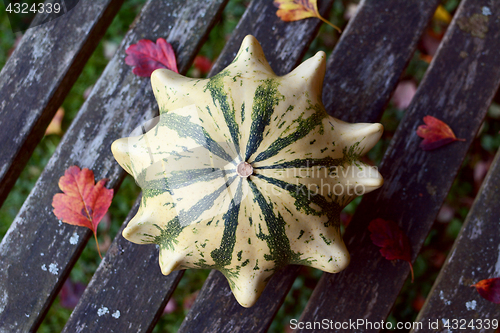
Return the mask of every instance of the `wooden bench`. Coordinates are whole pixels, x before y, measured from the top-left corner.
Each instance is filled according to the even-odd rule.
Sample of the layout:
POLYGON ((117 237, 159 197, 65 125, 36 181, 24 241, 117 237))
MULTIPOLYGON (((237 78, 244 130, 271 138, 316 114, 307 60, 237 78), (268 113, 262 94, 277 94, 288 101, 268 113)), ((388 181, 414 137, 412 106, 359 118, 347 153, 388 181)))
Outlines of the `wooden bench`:
MULTIPOLYGON (((341 323, 359 319, 376 322, 386 319, 409 273, 409 265, 393 264, 382 257, 371 242, 367 227, 372 218, 380 217, 396 221, 410 238, 414 260, 419 252, 500 83, 500 2, 487 0, 463 0, 410 106, 406 111, 379 168, 386 181, 382 188, 364 197, 343 237, 353 260, 343 273, 322 275, 300 319, 310 322, 326 319, 341 323), (429 152, 420 150, 416 128, 428 114, 446 121, 465 142, 429 152), (467 20, 486 5, 490 10, 485 38, 475 37, 456 23, 458 19, 467 20)), ((185 73, 228 0, 194 1, 150 1, 146 4, 71 125, 0 245, 0 332, 35 332, 91 235, 90 231, 57 222, 51 208, 52 196, 58 192, 58 179, 70 165, 91 168, 97 179, 109 178, 108 187, 118 190, 125 173, 114 160, 109 147, 115 139, 126 136, 138 125, 158 112, 149 81, 135 76, 124 61, 126 48, 140 39, 166 38, 174 47, 180 72, 185 73)), ((80 1, 71 12, 54 21, 28 30, 0 74, 0 162, 0 203, 5 199, 58 107, 122 2, 118 0, 80 1)), ((423 32, 440 0, 365 0, 348 24, 328 61, 323 96, 325 107, 332 116, 351 122, 374 122, 379 120, 423 32)), ((120 233, 115 239, 66 325, 63 332, 151 332, 184 272, 161 275, 158 265, 158 251, 152 246, 138 246, 123 239, 120 233)), ((425 327, 414 331, 432 331, 425 326, 430 320, 443 319, 500 318, 500 307, 481 298, 469 285, 481 279, 500 276, 500 241, 498 204, 500 180, 500 158, 498 154, 455 244, 417 320, 425 327), (467 309, 465 302, 476 300, 475 309, 467 309)), ((236 302, 221 273, 212 270, 179 332, 266 332, 298 273, 298 266, 290 266, 275 275, 255 306, 245 309, 236 302)), ((274 71, 280 75, 287 73, 299 63, 319 28, 320 21, 314 19, 285 23, 275 16, 276 9, 270 0, 252 0, 210 74, 217 73, 232 60, 244 36, 251 33, 259 40, 274 71)), ((319 1, 320 12, 326 15, 334 0, 319 1)), ((349 328, 336 330, 340 332, 379 331, 349 328)), ((138 199, 124 224, 136 213, 138 199)))

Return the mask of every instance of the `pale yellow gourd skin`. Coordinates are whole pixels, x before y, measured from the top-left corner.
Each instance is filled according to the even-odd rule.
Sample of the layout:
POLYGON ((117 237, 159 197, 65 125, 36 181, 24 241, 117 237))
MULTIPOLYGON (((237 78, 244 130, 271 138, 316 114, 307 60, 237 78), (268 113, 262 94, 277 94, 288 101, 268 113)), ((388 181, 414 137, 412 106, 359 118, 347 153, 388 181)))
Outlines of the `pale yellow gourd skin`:
POLYGON ((151 78, 154 93, 160 108, 160 122, 144 135, 116 140, 111 149, 119 164, 132 175, 143 189, 144 195, 139 211, 123 232, 124 238, 140 244, 157 242, 160 246, 160 264, 163 274, 186 268, 217 268, 227 277, 235 297, 242 306, 249 307, 256 302, 274 271, 289 264, 304 264, 333 274, 342 270, 349 264, 349 255, 339 231, 339 213, 342 208, 359 194, 370 192, 383 184, 383 179, 376 169, 359 162, 358 157, 372 149, 384 131, 380 124, 348 124, 327 115, 321 101, 322 84, 326 66, 324 52, 319 52, 286 76, 278 77, 273 73, 257 40, 251 36, 247 36, 233 62, 217 78, 203 80, 187 78, 168 70, 156 70, 151 78), (226 171, 226 175, 219 177, 204 173, 204 180, 175 183, 178 172, 187 169, 203 173, 208 168, 226 171), (186 120, 195 132, 201 129, 231 157, 232 161, 209 143, 204 149, 203 142, 183 132, 186 120), (259 106, 270 107, 258 97, 265 93, 274 98, 269 117, 257 110, 259 106), (245 161, 251 164, 253 173, 247 177, 239 176, 234 167, 245 161), (336 161, 329 169, 308 162, 328 159, 336 161), (306 197, 289 189, 308 188, 306 197), (255 131, 254 123, 269 121, 259 131, 255 131), (227 114, 238 126, 230 128, 227 114), (304 123, 312 129, 300 134, 304 123), (198 213, 195 206, 209 202, 198 213), (254 140, 259 143, 254 147, 247 143, 254 140), (337 195, 340 188, 344 190, 343 195, 337 195), (302 162, 295 167, 289 165, 302 162))

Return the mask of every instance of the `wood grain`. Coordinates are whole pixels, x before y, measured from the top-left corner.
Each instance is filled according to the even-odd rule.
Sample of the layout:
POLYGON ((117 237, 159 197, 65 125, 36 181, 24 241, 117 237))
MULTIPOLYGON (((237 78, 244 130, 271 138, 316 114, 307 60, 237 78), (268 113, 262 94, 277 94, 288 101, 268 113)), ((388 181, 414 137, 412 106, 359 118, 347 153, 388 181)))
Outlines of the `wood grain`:
MULTIPOLYGON (((368 90, 359 90, 355 100, 364 100, 371 108, 371 112, 366 114, 363 103, 358 106, 349 100, 351 107, 349 115, 344 113, 342 108, 334 109, 330 107, 329 112, 334 116, 352 121, 375 121, 380 115, 415 48, 418 39, 438 4, 436 0, 420 2, 413 1, 403 2, 396 1, 364 2, 356 16, 343 33, 338 45, 329 60, 325 82, 330 82, 330 86, 325 86, 323 94, 325 105, 332 105, 332 101, 342 97, 343 90, 331 89, 337 79, 336 72, 339 66, 351 66, 341 69, 346 76, 342 78, 346 86, 354 88, 359 82, 359 76, 365 78, 372 88, 368 90), (362 55, 379 53, 383 55, 375 67, 363 66, 355 61, 351 61, 344 54, 357 54, 358 51, 362 55), (379 22, 378 17, 386 18, 386 8, 391 8, 391 15, 396 17, 401 16, 401 21, 396 20, 378 24, 372 24, 369 29, 364 27, 368 20, 379 22), (357 43, 351 42, 365 37, 359 35, 367 33, 369 42, 363 43, 363 48, 357 43), (387 91, 382 97, 371 92, 378 89, 387 91), (390 63, 384 63, 383 57, 395 59, 390 63), (359 75, 346 75, 345 71, 350 72, 350 68, 359 75), (402 21, 407 21, 408 25, 399 29, 402 21)), ((239 305, 231 294, 227 281, 219 273, 212 273, 207 280, 194 305, 178 332, 204 332, 223 331, 246 332, 266 332, 298 273, 298 266, 290 266, 272 277, 261 298, 252 308, 245 309, 239 305), (217 304, 217 306, 205 306, 208 304, 217 304)), ((275 57, 288 60, 281 63, 281 69, 272 68, 283 75, 294 68, 300 51, 288 56, 284 55, 282 47, 272 41, 262 46, 270 63, 276 63, 275 57)), ((275 32, 280 32, 282 28, 270 28, 275 32)), ((288 27, 291 23, 277 22, 288 27)), ((275 9, 267 9, 274 15, 275 9)), ((235 45, 231 40, 227 45, 235 45)), ((290 34, 284 33, 287 39, 290 34)))
POLYGON ((78 76, 123 2, 123 0, 104 0, 100 1, 80 1, 71 11, 54 20, 27 30, 22 39, 0 73, 0 139, 2 146, 0 153, 0 207, 4 201, 37 145, 42 138, 48 125, 78 76))
POLYGON ((0 271, 0 289, 4 295, 1 299, 0 330, 11 332, 24 332, 33 331, 37 328, 85 245, 90 235, 89 230, 58 222, 52 211, 52 196, 59 191, 58 180, 69 166, 76 165, 93 169, 96 179, 108 178, 107 187, 117 189, 124 174, 123 170, 115 161, 110 150, 110 145, 115 139, 127 136, 145 120, 153 118, 158 112, 149 79, 138 77, 132 73, 132 68, 124 63, 125 49, 142 38, 154 40, 160 37, 166 38, 173 46, 177 57, 179 70, 185 73, 226 1, 222 0, 200 2, 195 0, 184 2, 173 1, 150 1, 145 5, 141 14, 125 37, 119 49, 109 63, 73 122, 5 236, 0 244, 0 265, 5 268, 0 271))
MULTIPOLYGON (((391 263, 381 256, 376 246, 372 244, 367 227, 371 220, 378 217, 396 221, 410 238, 414 259, 419 251, 449 190, 469 147, 479 128, 500 82, 500 54, 491 51, 500 47, 500 20, 490 17, 485 27, 488 31, 484 39, 472 36, 470 32, 462 30, 457 23, 457 19, 468 20, 474 14, 482 15, 482 7, 487 6, 494 12, 500 11, 500 4, 485 0, 479 1, 466 0, 461 3, 436 55, 396 132, 379 170, 386 180, 382 188, 364 197, 346 232, 344 239, 351 254, 351 264, 345 271, 336 275, 324 274, 316 288, 300 320, 305 321, 316 321, 325 318, 340 322, 361 318, 373 322, 382 320, 386 318, 409 272, 409 266, 404 262, 391 263), (466 138, 466 142, 453 143, 434 151, 424 151, 419 148, 420 139, 415 133, 425 115, 433 115, 449 124, 459 138, 466 138)), ((354 330, 348 329, 341 332, 350 332, 354 330)))
POLYGON ((166 304, 183 274, 183 271, 177 271, 167 276, 162 275, 159 265, 158 250, 155 245, 138 245, 124 239, 121 234, 123 230, 130 220, 137 212, 141 200, 140 196, 132 208, 123 225, 99 266, 65 326, 63 331, 68 333, 96 331, 117 332, 151 332, 158 319, 162 314, 166 304))
POLYGON ((355 16, 351 19, 327 63, 327 74, 324 81, 323 98, 326 110, 332 115, 347 122, 378 122, 407 64, 414 53, 417 43, 439 3, 435 0, 409 0, 405 1, 393 0, 382 1, 363 1, 355 16))
MULTIPOLYGON (((465 320, 467 329, 471 329, 468 325, 472 323, 476 326, 475 332, 495 332, 494 328, 486 329, 485 319, 500 319, 500 306, 482 298, 476 290, 477 289, 469 287, 481 280, 500 276, 500 235, 499 230, 500 212, 497 207, 500 196, 500 151, 494 160, 462 228, 438 277, 424 306, 421 310, 416 321, 421 323, 423 329, 416 329, 412 332, 425 332, 429 322, 437 323, 440 332, 446 332, 442 319, 450 319, 449 325, 453 325, 452 319, 465 320), (480 323, 478 319, 482 320, 482 330, 478 328, 480 323)), ((459 326, 464 322, 458 322, 459 326)))

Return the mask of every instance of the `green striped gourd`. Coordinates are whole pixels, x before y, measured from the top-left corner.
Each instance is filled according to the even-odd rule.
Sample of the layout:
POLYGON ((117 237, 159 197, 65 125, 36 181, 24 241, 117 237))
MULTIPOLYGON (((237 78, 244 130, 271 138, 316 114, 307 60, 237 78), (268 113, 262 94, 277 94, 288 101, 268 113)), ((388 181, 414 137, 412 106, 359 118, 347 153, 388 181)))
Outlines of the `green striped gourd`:
POLYGON ((156 70, 151 77, 152 87, 161 112, 157 124, 143 135, 120 139, 113 143, 112 151, 119 164, 136 179, 144 192, 139 210, 123 232, 125 238, 138 244, 157 243, 160 251, 160 264, 163 274, 186 268, 212 268, 221 271, 226 277, 237 300, 242 306, 249 307, 255 303, 273 272, 289 264, 307 265, 332 273, 342 271, 350 260, 339 230, 339 216, 341 209, 357 196, 380 187, 384 181, 376 169, 360 162, 359 157, 373 147, 383 132, 381 124, 349 124, 327 115, 321 100, 322 84, 325 71, 325 54, 321 51, 285 76, 276 76, 270 67, 258 42, 253 36, 247 36, 233 62, 223 71, 209 79, 191 79, 165 69, 156 70))

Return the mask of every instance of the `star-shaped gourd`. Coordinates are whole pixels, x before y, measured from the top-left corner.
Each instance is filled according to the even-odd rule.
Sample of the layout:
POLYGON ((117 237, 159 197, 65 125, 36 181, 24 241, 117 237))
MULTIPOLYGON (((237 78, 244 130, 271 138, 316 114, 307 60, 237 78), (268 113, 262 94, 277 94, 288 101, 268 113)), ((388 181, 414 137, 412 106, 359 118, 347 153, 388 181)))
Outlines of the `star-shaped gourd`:
POLYGON ((113 143, 112 150, 117 161, 141 186, 143 194, 139 211, 123 232, 125 238, 138 244, 157 243, 160 250, 160 264, 163 274, 186 268, 212 268, 221 271, 226 277, 237 300, 242 306, 249 307, 255 303, 273 273, 289 264, 307 265, 330 273, 339 272, 347 266, 350 259, 339 230, 340 210, 357 196, 380 187, 384 181, 376 169, 361 163, 358 158, 372 148, 381 136, 383 129, 380 124, 349 124, 328 116, 321 101, 322 84, 325 71, 325 54, 321 51, 285 76, 276 76, 270 67, 258 42, 253 36, 247 36, 233 62, 223 71, 209 79, 191 79, 165 69, 156 70, 151 78, 153 90, 161 111, 157 124, 143 135, 120 139, 113 143))

